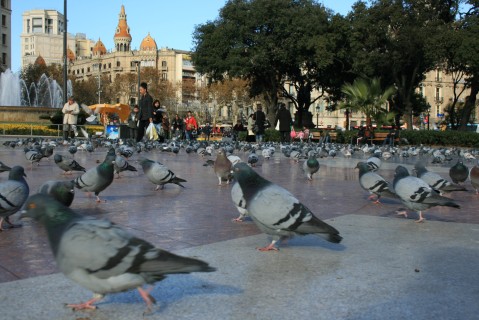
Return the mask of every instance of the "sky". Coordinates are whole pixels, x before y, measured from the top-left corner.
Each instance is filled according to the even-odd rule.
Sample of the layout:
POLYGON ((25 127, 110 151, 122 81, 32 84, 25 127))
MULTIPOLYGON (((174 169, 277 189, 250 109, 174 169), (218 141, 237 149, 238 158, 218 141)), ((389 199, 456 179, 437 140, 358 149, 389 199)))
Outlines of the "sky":
MULTIPOLYGON (((84 33, 88 39, 96 40, 101 39, 108 51, 113 49, 113 38, 118 22, 118 16, 122 5, 124 5, 128 24, 132 38, 132 49, 137 49, 143 39, 149 33, 155 40, 159 48, 165 47, 182 50, 191 50, 193 46, 192 35, 196 26, 214 20, 218 17, 219 11, 227 1, 223 0, 72 0, 67 2, 68 32, 72 34, 84 33)), ((64 13, 64 0, 12 0, 12 69, 15 73, 21 69, 20 37, 22 30, 22 14, 26 11, 36 9, 52 9, 64 13)), ((353 4, 357 0, 324 0, 318 2, 337 13, 345 15, 350 11, 353 4)))

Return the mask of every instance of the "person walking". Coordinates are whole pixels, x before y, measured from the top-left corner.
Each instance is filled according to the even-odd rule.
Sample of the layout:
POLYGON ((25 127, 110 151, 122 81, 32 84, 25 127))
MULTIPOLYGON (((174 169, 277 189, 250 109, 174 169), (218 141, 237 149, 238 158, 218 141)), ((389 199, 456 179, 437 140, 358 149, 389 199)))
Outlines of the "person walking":
POLYGON ((254 114, 254 125, 256 128, 256 133, 255 131, 256 138, 256 142, 260 143, 263 142, 265 131, 265 126, 266 116, 264 112, 262 110, 262 106, 257 106, 257 110, 254 114))
POLYGON ((274 125, 276 128, 278 121, 279 123, 280 141, 281 143, 290 142, 291 137, 290 132, 291 134, 292 117, 290 112, 286 107, 285 103, 280 103, 279 106, 276 116, 274 125))
POLYGON ((136 141, 139 142, 142 140, 145 134, 145 131, 148 126, 153 120, 153 100, 147 89, 147 83, 141 82, 139 90, 140 94, 139 109, 139 113, 138 117, 139 121, 138 128, 137 137, 136 141))
POLYGON ((75 102, 73 97, 70 96, 62 109, 62 113, 64 114, 63 121, 63 136, 66 141, 69 137, 71 131, 75 138, 78 135, 77 127, 76 127, 78 119, 78 115, 80 112, 79 105, 75 102))

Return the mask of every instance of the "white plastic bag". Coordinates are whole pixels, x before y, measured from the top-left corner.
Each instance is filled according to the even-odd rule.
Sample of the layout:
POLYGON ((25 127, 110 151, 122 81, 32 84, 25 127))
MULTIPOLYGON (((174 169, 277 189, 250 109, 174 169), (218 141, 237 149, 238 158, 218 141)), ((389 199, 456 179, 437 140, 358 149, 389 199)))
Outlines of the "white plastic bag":
POLYGON ((151 121, 146 130, 146 135, 149 140, 158 140, 158 134, 154 125, 151 121))

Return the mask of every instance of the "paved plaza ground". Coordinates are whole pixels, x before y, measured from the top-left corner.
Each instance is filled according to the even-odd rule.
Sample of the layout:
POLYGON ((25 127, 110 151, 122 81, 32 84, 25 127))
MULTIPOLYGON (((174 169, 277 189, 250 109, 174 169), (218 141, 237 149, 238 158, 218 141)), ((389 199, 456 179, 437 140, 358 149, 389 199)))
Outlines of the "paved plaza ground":
MULTIPOLYGON (((152 294, 158 302, 154 313, 145 317, 151 319, 284 319, 299 318, 322 319, 479 319, 479 274, 476 269, 479 264, 479 199, 467 181, 468 192, 457 192, 447 195, 461 204, 461 209, 436 207, 425 212, 426 223, 415 223, 416 215, 411 212, 409 220, 394 214, 402 206, 397 200, 385 199, 378 205, 367 200, 368 194, 359 187, 356 162, 368 156, 357 152, 351 160, 341 157, 320 159, 321 169, 311 182, 307 181, 299 165, 277 151, 271 160, 262 160, 254 170, 266 178, 288 189, 320 218, 337 228, 345 240, 337 246, 313 236, 295 238, 277 252, 259 252, 255 248, 269 243, 268 236, 260 232, 251 220, 240 223, 231 222, 238 214, 231 200, 231 185, 219 186, 212 167, 203 165, 207 159, 193 153, 187 155, 183 149, 177 154, 155 150, 141 155, 164 163, 178 176, 187 180, 184 189, 172 184, 157 192, 145 176, 134 155, 129 161, 139 172, 126 172, 100 195, 107 203, 96 203, 95 198, 77 190, 71 208, 83 214, 109 219, 136 235, 166 250, 203 259, 217 268, 217 272, 205 274, 174 275, 157 284, 152 294)), ((90 298, 92 294, 58 273, 43 228, 35 222, 26 220, 22 228, 10 229, 0 233, 0 313, 2 319, 141 319, 145 306, 136 290, 107 296, 95 312, 74 312, 63 307, 64 303, 78 302, 90 298)), ((78 176, 65 177, 52 159, 41 161, 39 166, 30 167, 21 148, 0 147, 0 161, 10 166, 21 165, 25 167, 32 195, 44 181, 69 179, 78 176)), ((92 154, 80 151, 74 156, 85 168, 91 168, 104 159, 107 149, 98 147, 92 154)), ((395 167, 400 163, 410 169, 416 160, 397 157, 384 162, 379 173, 391 182, 395 167)), ((450 164, 428 165, 429 169, 446 177, 450 164)), ((67 147, 59 146, 54 151, 67 155, 67 147)), ((248 153, 239 151, 235 154, 246 160, 248 153)), ((1 173, 0 181, 4 181, 8 173, 1 173)))

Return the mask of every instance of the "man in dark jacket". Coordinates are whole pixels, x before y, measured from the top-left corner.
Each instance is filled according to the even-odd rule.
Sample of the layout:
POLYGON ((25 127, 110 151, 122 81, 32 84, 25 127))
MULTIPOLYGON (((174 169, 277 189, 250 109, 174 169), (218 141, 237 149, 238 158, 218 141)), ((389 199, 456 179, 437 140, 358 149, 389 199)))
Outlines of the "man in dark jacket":
POLYGON ((139 121, 138 128, 138 132, 136 141, 139 142, 142 140, 145 134, 145 131, 148 126, 153 120, 153 99, 149 94, 147 90, 147 83, 142 82, 139 89, 140 93, 139 109, 140 109, 138 117, 139 121))
POLYGON ((279 106, 277 113, 276 112, 275 127, 276 127, 279 120, 280 141, 281 143, 290 142, 291 134, 292 117, 290 112, 286 107, 284 103, 280 103, 279 106))

